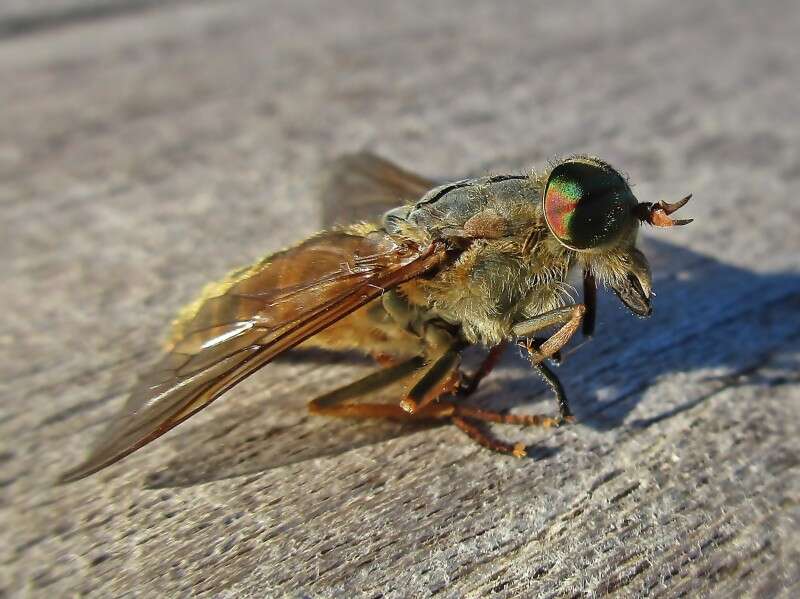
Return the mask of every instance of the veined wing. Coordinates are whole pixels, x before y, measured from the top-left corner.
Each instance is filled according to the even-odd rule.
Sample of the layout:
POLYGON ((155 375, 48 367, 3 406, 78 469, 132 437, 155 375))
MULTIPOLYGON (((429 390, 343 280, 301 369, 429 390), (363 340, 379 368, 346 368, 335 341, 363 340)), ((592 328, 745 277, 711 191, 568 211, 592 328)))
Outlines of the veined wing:
POLYGON ((140 380, 120 413, 101 437, 85 462, 62 476, 62 482, 79 479, 110 465, 155 439, 209 404, 226 391, 283 352, 295 346, 394 287, 439 266, 447 257, 445 249, 440 243, 422 247, 410 242, 402 242, 379 231, 364 234, 336 231, 317 235, 296 246, 232 275, 222 282, 205 289, 200 299, 182 312, 176 325, 168 352, 154 370, 140 380))
POLYGON ((339 157, 325 169, 318 191, 318 199, 323 217, 323 228, 363 221, 374 222, 386 211, 417 200, 432 188, 436 187, 437 183, 412 173, 383 158, 369 152, 360 152, 339 157))

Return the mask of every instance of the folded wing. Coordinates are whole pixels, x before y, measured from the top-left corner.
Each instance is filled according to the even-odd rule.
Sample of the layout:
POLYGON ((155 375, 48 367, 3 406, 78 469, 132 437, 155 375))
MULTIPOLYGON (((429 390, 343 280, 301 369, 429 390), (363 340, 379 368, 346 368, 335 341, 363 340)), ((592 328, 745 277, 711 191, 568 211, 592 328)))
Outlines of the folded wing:
POLYGON ((273 255, 261 262, 235 273, 221 283, 206 289, 200 299, 184 311, 176 324, 168 352, 152 372, 140 380, 120 413, 101 437, 84 463, 63 475, 62 482, 79 479, 110 465, 158 437, 209 404, 226 391, 283 352, 295 346, 394 287, 439 266, 447 257, 444 247, 436 243, 423 247, 411 242, 398 240, 380 231, 358 234, 351 232, 336 231, 319 234, 288 250, 273 255))

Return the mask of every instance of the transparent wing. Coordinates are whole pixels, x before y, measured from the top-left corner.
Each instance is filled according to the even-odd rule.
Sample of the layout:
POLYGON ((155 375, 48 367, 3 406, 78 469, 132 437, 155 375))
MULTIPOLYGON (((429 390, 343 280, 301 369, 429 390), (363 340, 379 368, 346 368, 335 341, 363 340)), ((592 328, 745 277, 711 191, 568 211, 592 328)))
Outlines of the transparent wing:
POLYGON ((82 478, 115 462, 158 437, 209 404, 227 390, 279 355, 334 323, 388 290, 437 266, 447 257, 444 247, 436 244, 423 248, 399 241, 381 232, 360 235, 339 231, 321 234, 238 273, 224 283, 206 291, 200 301, 182 313, 171 341, 170 350, 152 372, 140 380, 120 413, 98 441, 86 462, 63 475, 62 482, 82 478))
POLYGON ((386 211, 417 200, 438 184, 403 169, 389 161, 369 152, 360 152, 339 157, 324 171, 318 190, 318 195, 325 228, 362 221, 374 222, 386 211))

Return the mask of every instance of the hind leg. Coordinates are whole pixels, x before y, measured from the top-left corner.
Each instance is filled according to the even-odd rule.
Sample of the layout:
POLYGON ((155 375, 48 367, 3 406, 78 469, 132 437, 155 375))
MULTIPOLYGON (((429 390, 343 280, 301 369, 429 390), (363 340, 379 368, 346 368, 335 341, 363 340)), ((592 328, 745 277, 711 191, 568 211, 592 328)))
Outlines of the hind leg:
POLYGON ((374 391, 384 388, 409 377, 424 366, 424 359, 420 357, 415 357, 370 374, 363 378, 318 397, 308 403, 308 408, 311 413, 320 414, 337 415, 336 411, 343 407, 344 402, 360 397, 374 391))
POLYGON ((478 423, 495 423, 525 426, 538 426, 549 427, 558 426, 562 420, 543 415, 521 415, 504 413, 456 404, 450 401, 436 401, 442 396, 453 392, 454 388, 446 367, 450 362, 447 357, 437 366, 437 362, 425 372, 415 387, 428 401, 411 412, 397 404, 381 403, 345 403, 350 400, 411 377, 424 363, 421 357, 413 359, 377 372, 311 401, 308 405, 310 413, 337 417, 363 419, 379 418, 404 421, 437 420, 450 420, 461 430, 482 446, 497 452, 522 457, 526 455, 523 443, 510 444, 496 439, 479 428, 478 423))
POLYGON ((424 358, 416 357, 374 373, 317 398, 308 403, 310 413, 333 416, 357 418, 388 418, 405 420, 449 417, 452 412, 451 408, 446 406, 441 409, 430 404, 443 395, 451 393, 456 390, 459 377, 458 368, 460 356, 457 350, 450 350, 441 356, 425 370, 400 404, 366 403, 346 403, 352 400, 406 379, 410 379, 424 367, 424 358), (411 411, 406 407, 413 404, 411 411))

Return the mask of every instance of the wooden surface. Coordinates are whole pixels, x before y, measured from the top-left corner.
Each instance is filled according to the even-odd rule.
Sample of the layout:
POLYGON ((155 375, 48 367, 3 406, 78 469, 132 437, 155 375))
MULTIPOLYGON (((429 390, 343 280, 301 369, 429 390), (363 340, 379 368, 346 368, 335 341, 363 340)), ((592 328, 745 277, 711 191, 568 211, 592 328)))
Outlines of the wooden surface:
MULTIPOLYGON (((401 2, 378 8, 374 2, 226 3, 12 2, 0 11, 0 274, 4 283, 0 295, 0 596, 365 596, 532 596, 633 595, 797 596, 800 577, 800 203, 800 100, 800 10, 794 0, 761 3, 625 1, 586 3, 401 2), (673 200, 693 191, 692 225, 675 231, 648 231, 642 243, 655 273, 655 314, 645 322, 629 316, 614 297, 603 294, 597 337, 559 369, 581 424, 556 431, 497 429, 498 434, 532 443, 535 459, 517 460, 482 451, 451 426, 405 432, 385 441, 369 427, 305 416, 304 401, 369 367, 347 358, 320 363, 297 360, 271 365, 152 446, 88 480, 57 488, 52 479, 81 458, 95 433, 120 405, 137 372, 153 361, 170 315, 206 281, 314 231, 320 220, 313 190, 321 164, 340 153, 369 148, 433 178, 528 169, 568 152, 595 152, 629 173, 640 200, 673 200), (277 454, 291 464, 268 469, 277 454)), ((518 356, 509 355, 475 400, 494 407, 551 408, 541 385, 518 356)))

